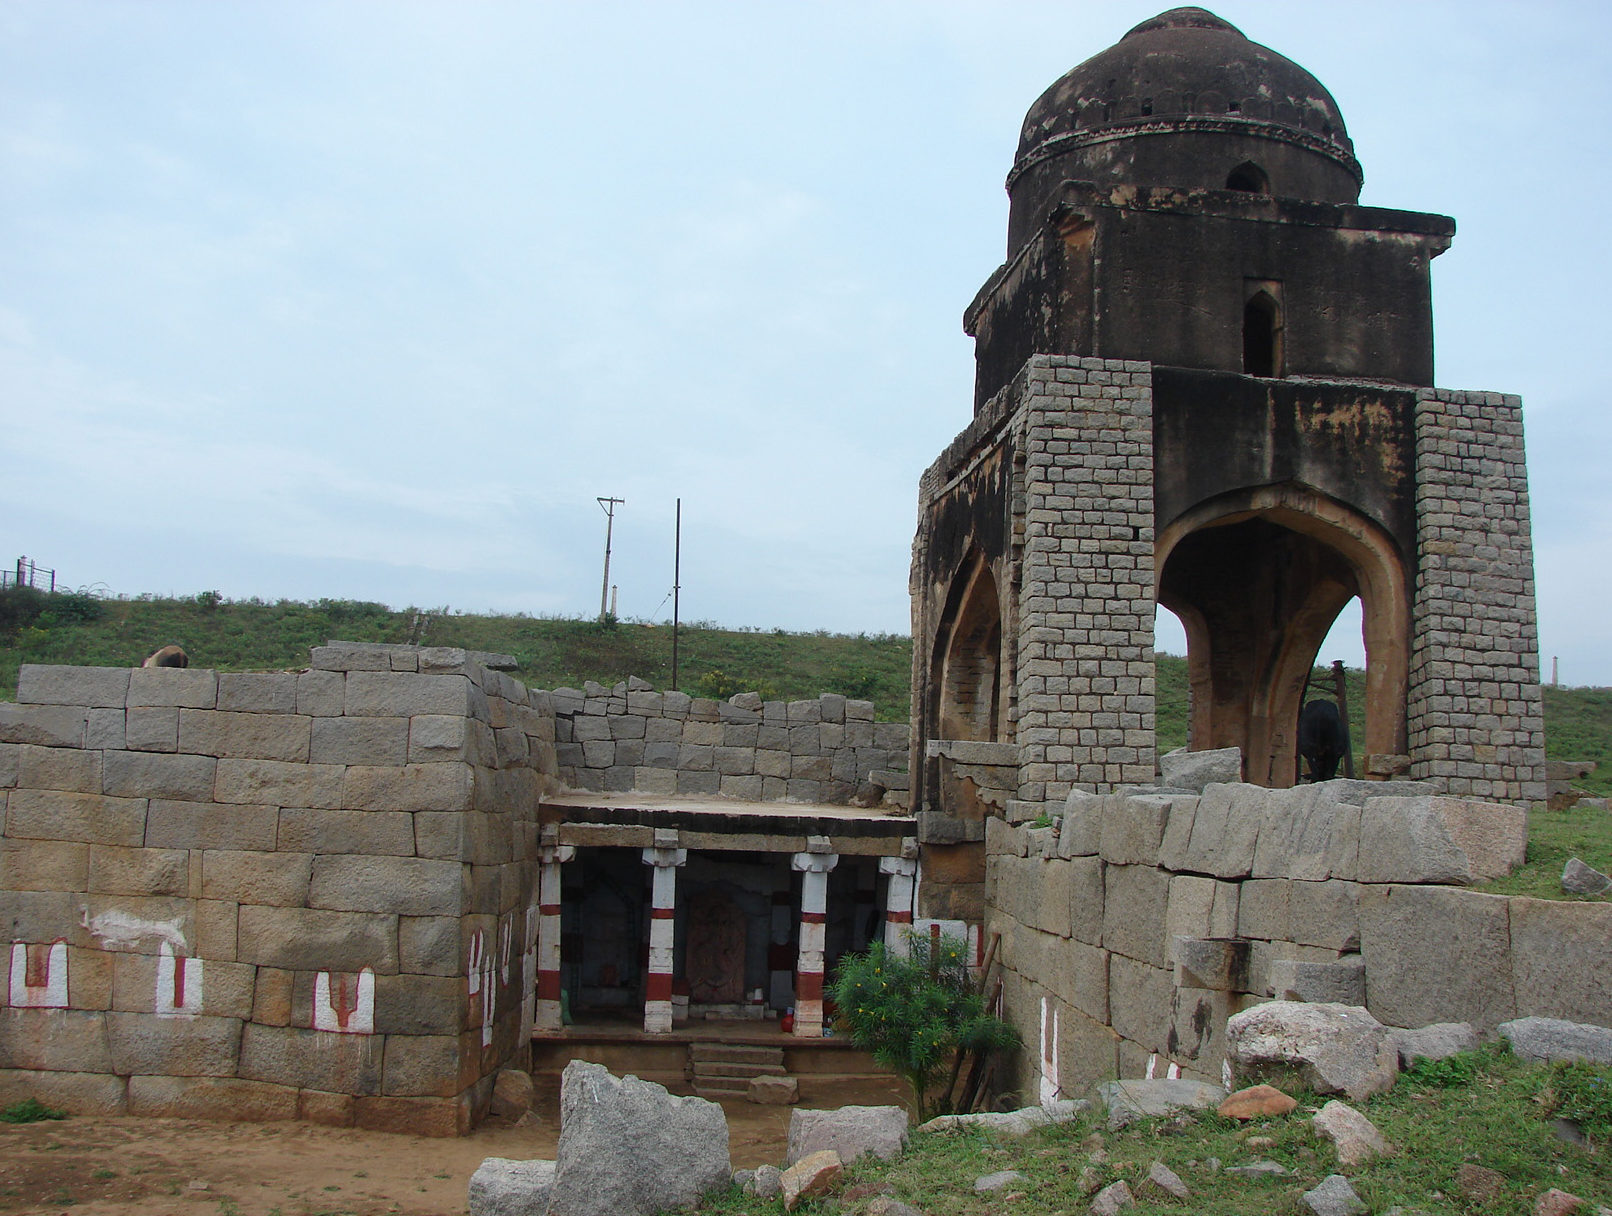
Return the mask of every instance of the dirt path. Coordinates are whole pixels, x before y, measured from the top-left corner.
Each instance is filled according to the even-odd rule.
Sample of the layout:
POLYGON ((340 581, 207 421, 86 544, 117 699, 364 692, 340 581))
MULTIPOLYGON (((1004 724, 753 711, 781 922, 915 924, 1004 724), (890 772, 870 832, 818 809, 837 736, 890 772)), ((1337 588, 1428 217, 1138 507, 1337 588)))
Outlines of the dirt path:
MULTIPOLYGON (((149 1216, 156 1212, 186 1216, 452 1216, 466 1211, 468 1178, 486 1157, 553 1158, 558 1134, 557 1108, 546 1103, 534 1122, 519 1127, 491 1120, 470 1137, 449 1140, 320 1127, 306 1123, 224 1124, 182 1120, 85 1117, 23 1125, 0 1125, 0 1215, 149 1216)), ((791 1108, 727 1102, 731 1155, 735 1169, 782 1161, 791 1108)), ((894 1083, 807 1093, 812 1105, 895 1102, 894 1083)))

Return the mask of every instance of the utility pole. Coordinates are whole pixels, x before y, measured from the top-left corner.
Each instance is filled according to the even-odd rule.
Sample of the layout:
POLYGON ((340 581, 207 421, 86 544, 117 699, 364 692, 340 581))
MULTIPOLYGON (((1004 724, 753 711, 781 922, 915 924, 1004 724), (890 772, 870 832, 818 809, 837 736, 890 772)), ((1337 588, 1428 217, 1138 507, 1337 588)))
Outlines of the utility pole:
POLYGON ((679 645, 680 554, 681 512, 681 500, 679 496, 676 500, 674 542, 674 573, 673 600, 674 610, 672 644, 671 687, 673 691, 678 691, 679 645))
POLYGON ((606 619, 610 586, 610 577, 609 573, 613 525, 614 506, 625 503, 624 499, 609 497, 597 497, 596 500, 607 515, 607 532, 605 546, 603 584, 601 592, 601 603, 599 617, 601 622, 606 619))

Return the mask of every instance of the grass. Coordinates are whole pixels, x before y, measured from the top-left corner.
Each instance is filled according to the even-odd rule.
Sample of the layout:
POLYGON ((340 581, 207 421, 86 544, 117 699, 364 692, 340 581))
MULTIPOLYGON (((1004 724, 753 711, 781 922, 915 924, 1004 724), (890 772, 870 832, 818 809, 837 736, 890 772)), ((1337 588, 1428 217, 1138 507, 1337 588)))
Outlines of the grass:
MULTIPOLYGON (((846 1185, 886 1185, 892 1195, 932 1216, 1085 1213, 1091 1204, 1080 1183, 1083 1168, 1095 1168, 1102 1186, 1123 1178, 1137 1196, 1136 1215, 1189 1212, 1210 1216, 1308 1213, 1299 1196, 1339 1168, 1331 1145, 1314 1134, 1309 1117, 1327 1098, 1291 1090, 1301 1105, 1293 1115, 1241 1124, 1209 1113, 1145 1121, 1114 1133, 1090 1110, 1074 1122, 1014 1139, 973 1132, 915 1134, 908 1152, 888 1164, 867 1157, 848 1170, 846 1185), (1155 1160, 1175 1170, 1194 1194, 1184 1203, 1140 1185, 1155 1160), (975 1194, 974 1178, 1010 1168, 1027 1179, 1008 1188, 1021 1198, 975 1194), (1252 1180, 1238 1178, 1211 1164, 1212 1158, 1223 1168, 1271 1159, 1291 1171, 1291 1176, 1252 1180)), ((1505 1193, 1487 1211, 1528 1213, 1539 1193, 1556 1186, 1595 1203, 1612 1203, 1612 1154, 1605 1143, 1592 1148, 1566 1143, 1552 1132, 1562 1074, 1555 1068, 1520 1063, 1502 1045, 1470 1053, 1464 1084, 1407 1072, 1389 1093, 1357 1105, 1398 1151, 1351 1172, 1351 1183, 1374 1213, 1398 1205, 1431 1216, 1477 1211, 1456 1189, 1456 1172, 1469 1161, 1506 1175, 1505 1193)), ((762 1201, 734 1191, 715 1198, 699 1210, 729 1216, 767 1216, 784 1211, 781 1201, 762 1201)), ((809 1213, 829 1211, 826 1201, 805 1201, 795 1211, 809 1213)), ((1612 1085, 1604 1067, 1597 1075, 1612 1085)))
POLYGON ((64 1120, 68 1118, 67 1112, 46 1107, 32 1096, 0 1110, 0 1122, 15 1124, 20 1124, 51 1120, 64 1120))
POLYGON ((1602 809, 1577 805, 1561 810, 1551 810, 1537 803, 1529 813, 1527 850, 1525 864, 1508 877, 1477 887, 1480 891, 1554 899, 1572 899, 1612 903, 1612 893, 1596 897, 1569 896, 1562 890, 1560 877, 1569 858, 1576 857, 1603 873, 1612 873, 1612 815, 1602 809))

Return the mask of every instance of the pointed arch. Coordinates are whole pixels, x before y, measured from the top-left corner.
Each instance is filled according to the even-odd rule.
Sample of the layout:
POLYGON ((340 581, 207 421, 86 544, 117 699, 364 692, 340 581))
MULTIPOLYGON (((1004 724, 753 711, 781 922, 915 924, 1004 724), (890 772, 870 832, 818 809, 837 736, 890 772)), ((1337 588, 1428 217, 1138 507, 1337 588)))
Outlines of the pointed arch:
POLYGON ((939 738, 982 741, 1005 741, 1006 719, 1003 692, 1002 615, 998 583, 983 555, 974 552, 961 566, 948 596, 948 612, 937 637, 934 669, 939 672, 935 718, 939 738))

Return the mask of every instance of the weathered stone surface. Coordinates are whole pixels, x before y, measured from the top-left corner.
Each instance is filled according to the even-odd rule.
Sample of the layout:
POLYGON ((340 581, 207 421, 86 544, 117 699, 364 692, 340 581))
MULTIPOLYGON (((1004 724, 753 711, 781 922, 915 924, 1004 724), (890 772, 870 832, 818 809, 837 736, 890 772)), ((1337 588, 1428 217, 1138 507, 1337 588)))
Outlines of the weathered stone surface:
POLYGON ((1354 879, 1358 871, 1361 812, 1360 807, 1342 799, 1338 782, 1327 782, 1268 792, 1252 872, 1255 877, 1278 877, 1317 883, 1332 878, 1354 879))
POLYGON ((1437 1023, 1418 1028, 1391 1030, 1390 1036, 1397 1048, 1402 1068, 1408 1068, 1419 1059, 1440 1060, 1459 1053, 1476 1049, 1479 1042, 1475 1028, 1469 1024, 1463 1023, 1437 1023))
POLYGON ((221 803, 330 808, 342 806, 344 768, 340 765, 310 764, 258 759, 223 758, 218 761, 214 798, 221 803))
POLYGON ((1249 989, 1248 977, 1249 943, 1243 940, 1176 937, 1172 943, 1172 958, 1177 968, 1176 986, 1198 988, 1226 992, 1243 992, 1249 989))
POLYGON ((178 751, 222 758, 262 759, 304 763, 309 759, 310 717, 298 715, 233 712, 210 710, 180 709, 178 751))
POLYGON ((217 709, 227 711, 288 714, 297 712, 298 674, 290 672, 269 672, 265 673, 220 673, 218 677, 217 709))
POLYGON ((25 664, 21 666, 17 680, 17 704, 30 704, 93 707, 121 707, 125 704, 130 681, 131 669, 123 668, 25 664))
POLYGON ((1360 1216, 1370 1210, 1354 1191, 1346 1178, 1341 1175, 1330 1175, 1314 1188, 1303 1194, 1302 1201, 1317 1216, 1360 1216))
POLYGON ((1527 1017, 1499 1024, 1498 1031, 1511 1045, 1513 1053, 1523 1060, 1548 1062, 1567 1061, 1584 1061, 1612 1065, 1612 1028, 1541 1017, 1527 1017))
POLYGON ((792 1164, 805 1156, 823 1149, 833 1149, 847 1165, 869 1151, 882 1159, 891 1159, 905 1148, 908 1131, 908 1118, 904 1109, 897 1106, 853 1106, 829 1110, 797 1109, 792 1112, 789 1129, 786 1162, 792 1164))
POLYGON ((1228 748, 1189 752, 1186 748, 1178 748, 1159 757, 1159 767, 1164 785, 1201 792, 1212 783, 1236 783, 1242 781, 1242 760, 1240 748, 1228 748))
POLYGON ((379 972, 397 972, 396 918, 365 913, 301 908, 278 908, 243 905, 239 909, 237 954, 240 961, 293 971, 339 970, 356 972, 367 966, 379 972))
MULTIPOLYGON (((452 1098, 461 1088, 459 1073, 461 1054, 459 1038, 454 1034, 442 1035, 402 1033, 387 1033, 385 1039, 381 1092, 388 1096, 452 1098)), ((377 984, 377 1030, 384 1017, 397 1018, 397 1010, 385 1007, 377 984)), ((449 981, 436 980, 440 985, 449 981)))
POLYGON ((313 1030, 246 1023, 242 1030, 238 1076, 244 1079, 262 1081, 300 1088, 359 1096, 380 1094, 383 1040, 379 1035, 337 1034, 313 1030))
POLYGON ((358 1097, 354 1103, 354 1123, 358 1128, 397 1134, 436 1137, 449 1137, 467 1134, 469 1130, 469 1109, 463 1099, 373 1095, 358 1097))
POLYGON ((113 1073, 106 1030, 105 1014, 65 1009, 0 1008, 0 1069, 34 1069, 54 1071, 113 1073))
MULTIPOLYGON (((345 770, 340 805, 353 809, 408 811, 459 811, 471 809, 474 804, 474 770, 466 763, 423 763, 400 766, 350 766, 345 770)), ((282 805, 331 805, 323 803, 286 803, 282 805)))
POLYGON ((1287 1115, 1297 1108, 1296 1100, 1275 1087, 1265 1084, 1260 1084, 1233 1092, 1218 1106, 1217 1113, 1224 1117, 1245 1120, 1261 1117, 1275 1117, 1287 1115))
POLYGON ((473 716, 472 684, 465 676, 449 674, 423 674, 383 671, 350 671, 346 679, 345 714, 352 717, 408 717, 419 714, 442 714, 473 716))
POLYGON ((1167 1048, 1171 1023, 1172 975, 1170 970, 1135 961, 1122 955, 1114 954, 1109 956, 1109 981, 1108 986, 1109 1020, 1114 1032, 1138 1045, 1145 1051, 1161 1051, 1167 1048))
POLYGON ((409 759, 410 719, 400 717, 340 718, 330 717, 312 720, 308 756, 310 762, 334 764, 401 765, 409 759))
POLYGON ((6 807, 5 836, 16 838, 73 840, 96 844, 138 846, 145 843, 147 800, 142 798, 119 798, 67 792, 17 789, 10 792, 6 807))
MULTIPOLYGON (((1168 940, 1177 937, 1224 939, 1238 936, 1239 889, 1242 884, 1221 882, 1210 878, 1192 875, 1175 875, 1170 878, 1165 930, 1168 940)), ((1095 892, 1100 904, 1101 890, 1100 884, 1095 892)))
POLYGON ((462 867, 458 862, 405 857, 319 856, 314 863, 308 897, 308 907, 344 911, 422 916, 455 915, 463 910, 462 867))
POLYGON ((844 1164, 837 1153, 829 1148, 810 1153, 780 1173, 780 1190, 786 1211, 793 1211, 801 1200, 828 1194, 843 1173, 844 1164))
POLYGON ((1144 1185, 1151 1185, 1166 1194, 1178 1199, 1185 1200, 1191 1198, 1191 1192, 1179 1176, 1161 1162, 1155 1161, 1150 1166, 1144 1185))
POLYGON ((89 891, 113 894, 174 896, 187 896, 189 884, 190 856, 189 851, 152 848, 126 848, 114 846, 92 845, 89 851, 89 891))
POLYGON ((1570 859, 1565 865, 1561 878, 1561 884, 1564 891, 1571 894, 1584 895, 1600 895, 1612 889, 1612 878, 1588 865, 1579 858, 1575 857, 1570 859))
POLYGON ((800 1101, 799 1082, 794 1076, 757 1076, 750 1080, 746 1096, 750 1102, 762 1105, 794 1105, 800 1101))
POLYGON ((472 1175, 468 1190, 469 1216, 542 1216, 547 1210, 556 1175, 556 1162, 544 1160, 518 1160, 492 1157, 484 1160, 472 1175))
POLYGON ((0 703, 0 743, 31 744, 53 747, 83 747, 87 728, 88 710, 83 707, 70 706, 18 705, 0 703))
POLYGON ((1228 1058, 1237 1077, 1256 1077, 1266 1069, 1300 1068, 1307 1082, 1319 1093, 1343 1092, 1356 1102, 1392 1087, 1398 1072, 1398 1054, 1387 1029, 1363 1008, 1338 1005, 1274 1001, 1252 1007, 1230 1018, 1227 1029, 1228 1058))
POLYGON ((1482 1204, 1493 1202, 1503 1194, 1507 1181, 1504 1173, 1470 1162, 1461 1165, 1457 1171, 1456 1188, 1461 1195, 1482 1204))
POLYGON ((1571 1216, 1585 1207, 1587 1201, 1577 1195, 1554 1188, 1550 1188, 1538 1197, 1534 1210, 1534 1216, 1571 1216))
POLYGON ((1336 960, 1323 962, 1294 959, 1276 959, 1269 965, 1267 982, 1274 997, 1278 1000, 1363 1006, 1366 1001, 1366 974, 1363 962, 1359 955, 1351 955, 1336 960))
POLYGON ((1188 871, 1227 879, 1247 877, 1252 871, 1255 851, 1269 790, 1246 784, 1220 784, 1209 786, 1191 814, 1172 814, 1161 849, 1161 865, 1173 871, 1188 871))
POLYGON ((519 1119, 531 1109, 534 1096, 533 1080, 530 1074, 522 1070, 511 1068, 502 1068, 498 1073, 494 1085, 490 1107, 490 1113, 495 1116, 511 1119, 519 1119))
POLYGON ((750 1183, 745 1186, 746 1191, 763 1199, 775 1198, 781 1194, 781 1170, 771 1164, 763 1164, 756 1169, 750 1183))
POLYGON ((1339 1164, 1345 1168, 1353 1168, 1365 1164, 1377 1156, 1386 1155, 1393 1151, 1392 1147, 1368 1119, 1352 1107, 1338 1100, 1331 1100, 1313 1117, 1312 1123, 1318 1135, 1334 1144, 1339 1164))
POLYGON ((128 1113, 126 1078, 97 1073, 6 1068, 0 1070, 0 1107, 8 1107, 31 1097, 50 1107, 81 1115, 124 1115, 128 1113))
POLYGON ((171 753, 177 750, 179 711, 177 707, 144 707, 125 710, 125 743, 128 749, 148 752, 171 753))
POLYGON ((993 1193, 1003 1191, 1026 1180, 1026 1176, 1016 1170, 1010 1169, 995 1172, 978 1177, 973 1181, 973 1190, 977 1193, 993 1193))
MULTIPOLYGON (((1068 857, 1096 856, 1100 850, 1102 820, 1105 804, 1104 796, 1073 789, 1065 798, 1059 839, 1061 856, 1068 857)), ((991 843, 992 823, 1001 822, 993 818, 987 821, 987 841, 991 854, 1001 851, 991 843)))
POLYGON ((1516 1015, 1510 959, 1514 956, 1509 897, 1470 892, 1446 887, 1395 885, 1361 887, 1361 952, 1369 979, 1370 1005, 1379 1017, 1396 1026, 1419 1026, 1442 1020, 1463 1020, 1485 1030, 1516 1015), (1439 976, 1439 983, 1428 983, 1428 976, 1439 976))
POLYGON ((1103 1188, 1092 1198, 1091 1211, 1097 1216, 1112 1216, 1121 1211, 1135 1205, 1135 1198, 1128 1185, 1124 1180, 1119 1180, 1103 1188))
POLYGON ((276 847, 278 812, 274 805, 218 804, 205 802, 161 800, 153 799, 146 820, 145 843, 148 847, 271 851, 276 847))
MULTIPOLYGON (((115 708, 94 708, 88 712, 84 747, 97 750, 110 749, 124 749, 127 745, 126 722, 126 710, 115 708)), ((7 783, 1 778, 0 786, 7 783)))
POLYGON ((1171 800, 1168 796, 1152 795, 1116 796, 1106 800, 1099 833, 1099 854, 1108 864, 1154 866, 1158 864, 1159 850, 1171 811, 1171 800))
POLYGON ((1217 1085, 1182 1079, 1166 1080, 1118 1080, 1103 1083, 1096 1088, 1097 1096, 1107 1110, 1109 1127, 1116 1130, 1137 1120, 1171 1114, 1183 1109, 1213 1109, 1226 1098, 1226 1091, 1217 1085))
POLYGON ((1103 943, 1105 948, 1157 968, 1170 967, 1169 948, 1164 929, 1168 902, 1169 875, 1152 866, 1108 866, 1104 874, 1105 901, 1104 906, 1103 943))
POLYGON ((14 784, 29 788, 96 794, 105 792, 102 787, 102 765, 100 752, 17 744, 18 776, 14 784))
POLYGON ((131 1076, 128 1085, 128 1113, 134 1116, 248 1122, 290 1121, 299 1117, 298 1091, 290 1086, 218 1076, 165 1076, 131 1076))
POLYGON ((661 1086, 632 1077, 615 1078, 602 1066, 573 1059, 562 1075, 561 1123, 555 1184, 550 1201, 549 1216, 653 1216, 667 1208, 694 1206, 706 1192, 728 1186, 731 1173, 727 1126, 720 1105, 697 1098, 674 1098, 661 1086))
POLYGON ((1527 812, 1524 806, 1485 803, 1444 796, 1372 798, 1362 808, 1359 880, 1377 883, 1476 883, 1508 875, 1523 861, 1527 836, 1527 812))
POLYGON ((89 846, 82 842, 0 838, 0 891, 73 892, 87 890, 89 846))
POLYGON ((198 709, 212 709, 217 703, 217 672, 208 669, 192 668, 136 668, 129 673, 127 705, 131 707, 152 706, 173 706, 198 709))
POLYGON ((212 801, 217 762, 210 756, 166 754, 152 752, 112 751, 105 754, 104 793, 112 796, 136 798, 153 798, 208 802, 212 801))
POLYGON ((1612 974, 1612 903, 1528 899, 1519 897, 1508 900, 1512 975, 1518 1012, 1602 1025, 1609 1020, 1608 976, 1612 974))
MULTIPOLYGON (((415 817, 400 811, 376 811, 289 807, 282 810, 279 817, 278 846, 279 850, 323 854, 359 854, 377 856, 408 856, 416 852, 415 817)), ((454 814, 452 846, 442 857, 458 857, 458 815, 454 814)))

